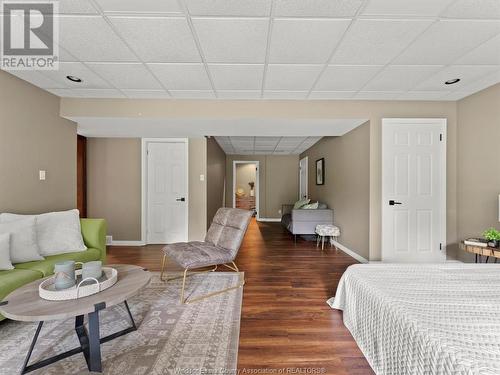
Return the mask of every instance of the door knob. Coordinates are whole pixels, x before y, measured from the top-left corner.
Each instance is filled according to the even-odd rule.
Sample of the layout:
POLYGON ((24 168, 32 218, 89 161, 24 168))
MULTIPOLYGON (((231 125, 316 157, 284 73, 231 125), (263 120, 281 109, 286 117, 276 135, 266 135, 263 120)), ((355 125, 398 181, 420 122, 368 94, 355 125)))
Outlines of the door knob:
POLYGON ((180 201, 184 202, 185 200, 185 198, 183 197, 181 198, 177 198, 176 201, 180 201))
POLYGON ((394 205, 399 205, 403 204, 401 202, 397 202, 393 200, 389 200, 389 205, 393 206, 394 205))

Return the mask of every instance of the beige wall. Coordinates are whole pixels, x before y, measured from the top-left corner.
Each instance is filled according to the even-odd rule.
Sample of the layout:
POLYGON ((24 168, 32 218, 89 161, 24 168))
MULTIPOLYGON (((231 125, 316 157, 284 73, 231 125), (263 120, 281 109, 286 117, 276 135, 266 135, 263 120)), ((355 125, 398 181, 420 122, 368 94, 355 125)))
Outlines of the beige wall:
POLYGON ((95 217, 106 218, 108 225, 108 235, 113 235, 113 240, 130 241, 141 241, 141 140, 137 138, 87 138, 87 207, 89 217, 95 217))
POLYGON ((339 240, 343 245, 357 253, 366 259, 369 259, 369 239, 370 181, 370 127, 368 122, 341 137, 325 137, 312 147, 300 155, 301 158, 308 156, 308 190, 310 199, 326 203, 334 212, 334 222, 341 230, 341 236, 339 240), (325 158, 325 185, 316 185, 316 159, 325 158))
MULTIPOLYGON (((466 98, 458 102, 458 221, 457 226, 458 236, 460 240, 470 237, 480 236, 484 230, 490 227, 500 228, 498 206, 498 197, 500 193, 500 83, 466 98)), ((459 250, 459 259, 466 261, 473 261, 473 257, 459 250)))
POLYGON ((236 190, 243 189, 245 196, 250 196, 250 187, 249 182, 253 182, 256 183, 256 163, 247 163, 245 164, 236 164, 236 190))
POLYGON ((207 227, 210 225, 217 209, 224 206, 224 193, 226 174, 226 155, 225 153, 213 137, 207 139, 207 174, 206 178, 207 182, 207 227))
POLYGON ((188 236, 190 241, 202 241, 205 236, 207 228, 207 143, 206 138, 191 138, 189 141, 189 196, 188 200, 189 204, 189 234, 188 236), (200 181, 200 175, 204 175, 204 181, 200 181))
POLYGON ((295 202, 298 198, 298 155, 274 156, 276 155, 227 155, 226 172, 227 187, 226 194, 226 206, 232 207, 233 203, 233 161, 259 161, 259 218, 273 218, 277 219, 281 217, 279 212, 281 205, 295 202))
POLYGON ((59 98, 3 71, 0 72, 0 212, 37 213, 76 208, 76 124, 59 117, 59 98), (39 170, 46 170, 46 181, 39 181, 39 170))
MULTIPOLYGON (((87 184, 89 217, 105 217, 108 222, 108 233, 117 241, 141 241, 141 139, 135 138, 88 138, 87 163, 88 180, 87 184)), ((204 138, 189 140, 189 194, 188 198, 189 206, 189 240, 198 240, 203 238, 206 230, 206 198, 206 181, 200 181, 200 174, 206 175, 206 142, 204 138)))
MULTIPOLYGON (((338 119, 347 118, 366 119, 370 121, 370 259, 375 260, 380 259, 381 253, 381 130, 382 118, 411 118, 446 118, 448 126, 447 175, 447 240, 448 248, 455 248, 457 243, 457 102, 421 101, 327 101, 210 101, 192 100, 172 101, 166 100, 88 99, 66 98, 61 101, 61 112, 63 116, 103 117, 160 118, 171 118, 188 119, 192 118, 245 119, 255 119, 257 113, 260 118, 279 119, 338 119)), ((241 125, 243 134, 245 125, 241 125)))

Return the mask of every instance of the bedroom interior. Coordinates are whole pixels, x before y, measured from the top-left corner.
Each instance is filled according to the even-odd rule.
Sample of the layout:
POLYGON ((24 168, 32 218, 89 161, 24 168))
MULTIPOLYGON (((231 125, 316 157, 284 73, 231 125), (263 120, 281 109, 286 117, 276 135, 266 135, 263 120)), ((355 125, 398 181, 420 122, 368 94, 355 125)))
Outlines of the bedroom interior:
POLYGON ((489 0, 331 0, 216 0, 120 1, 108 0, 0 1, 2 25, 0 50, 0 374, 299 373, 400 375, 405 374, 500 374, 500 172, 500 2, 489 0))

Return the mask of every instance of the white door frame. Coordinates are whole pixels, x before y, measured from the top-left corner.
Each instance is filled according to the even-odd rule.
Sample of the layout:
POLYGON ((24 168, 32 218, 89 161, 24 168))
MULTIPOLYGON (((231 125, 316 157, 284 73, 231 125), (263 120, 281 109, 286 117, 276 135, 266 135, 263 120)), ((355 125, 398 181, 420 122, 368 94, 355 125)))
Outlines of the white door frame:
MULTIPOLYGON (((442 133, 442 141, 443 145, 440 157, 440 166, 442 172, 440 178, 440 190, 441 200, 439 210, 441 229, 441 235, 440 242, 443 247, 442 249, 445 253, 446 258, 447 230, 447 155, 447 118, 382 118, 382 134, 384 133, 384 124, 415 124, 416 127, 419 124, 434 124, 441 127, 442 133)), ((384 180, 384 150, 383 137, 381 137, 382 158, 381 169, 381 196, 382 200, 381 215, 381 225, 382 231, 381 235, 382 239, 382 261, 385 246, 383 233, 384 217, 384 205, 389 197, 385 197, 384 180)))
POLYGON ((299 160, 299 200, 303 199, 302 195, 301 194, 302 179, 301 168, 301 164, 302 160, 305 160, 306 169, 305 170, 305 181, 306 179, 305 188, 305 194, 307 199, 309 197, 308 192, 308 156, 306 156, 299 160))
POLYGON ((189 202, 189 147, 188 138, 142 138, 141 141, 141 243, 145 245, 147 244, 147 219, 148 215, 147 211, 148 201, 148 177, 147 173, 148 167, 148 161, 147 154, 148 144, 153 143, 186 143, 186 165, 187 169, 186 178, 186 189, 187 193, 186 200, 185 241, 188 241, 189 209, 190 200, 189 202))
POLYGON ((256 209, 257 213, 256 217, 258 221, 260 218, 259 192, 260 186, 259 180, 260 168, 259 161, 247 160, 235 160, 233 162, 232 175, 233 179, 232 194, 232 207, 235 208, 236 204, 236 198, 235 194, 236 190, 236 164, 255 164, 257 169, 256 172, 255 193, 256 203, 256 209))

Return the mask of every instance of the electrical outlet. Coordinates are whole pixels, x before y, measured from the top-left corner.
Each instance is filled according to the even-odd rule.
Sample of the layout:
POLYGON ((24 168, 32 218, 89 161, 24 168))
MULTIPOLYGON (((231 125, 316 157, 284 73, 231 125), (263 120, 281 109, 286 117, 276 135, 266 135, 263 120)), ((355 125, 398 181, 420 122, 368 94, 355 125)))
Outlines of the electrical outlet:
POLYGON ((46 180, 46 171, 44 170, 39 170, 39 180, 42 181, 46 180))
POLYGON ((280 208, 278 211, 279 216, 280 215, 282 214, 282 210, 280 208))

